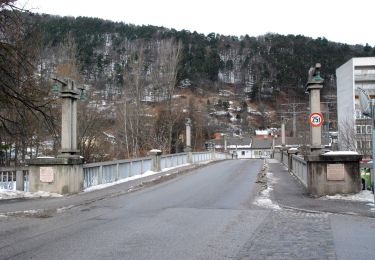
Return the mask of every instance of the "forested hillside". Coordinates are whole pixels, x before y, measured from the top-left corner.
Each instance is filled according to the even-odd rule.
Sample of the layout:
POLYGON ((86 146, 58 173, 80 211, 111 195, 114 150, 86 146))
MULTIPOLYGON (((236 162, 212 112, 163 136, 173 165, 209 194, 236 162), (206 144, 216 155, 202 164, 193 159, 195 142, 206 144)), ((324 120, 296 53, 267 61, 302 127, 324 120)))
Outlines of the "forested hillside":
POLYGON ((319 61, 322 65, 322 74, 327 79, 333 79, 336 68, 352 57, 368 56, 375 55, 375 49, 368 46, 351 46, 346 44, 331 42, 324 38, 314 39, 300 35, 288 35, 268 34, 263 36, 253 37, 246 36, 242 37, 226 36, 213 33, 205 35, 187 31, 180 31, 152 26, 138 26, 92 18, 77 17, 79 18, 34 15, 30 18, 40 30, 44 46, 52 48, 62 43, 68 36, 72 37, 77 45, 77 57, 79 61, 81 71, 85 76, 86 80, 103 79, 108 88, 117 87, 122 84, 116 75, 120 74, 126 64, 129 51, 129 47, 132 43, 143 44, 146 58, 150 64, 155 63, 157 59, 151 49, 163 40, 170 39, 182 42, 182 50, 178 68, 177 83, 189 82, 195 87, 206 88, 213 87, 220 88, 224 83, 235 84, 239 90, 250 94, 253 98, 260 94, 269 92, 275 95, 289 88, 302 89, 306 81, 308 67, 319 61))
MULTIPOLYGON (((28 158, 44 155, 56 155, 59 148, 60 132, 60 100, 51 79, 56 76, 71 78, 87 89, 86 100, 79 102, 78 117, 78 142, 81 153, 88 162, 145 156, 150 149, 159 148, 165 153, 182 152, 184 147, 185 118, 192 118, 192 150, 202 150, 206 141, 214 132, 251 136, 257 128, 279 127, 281 112, 289 113, 287 103, 302 102, 301 111, 307 107, 305 89, 308 69, 317 62, 322 63, 322 76, 325 80, 323 96, 335 97, 335 69, 352 57, 375 56, 375 49, 370 46, 352 45, 331 42, 324 38, 314 39, 302 36, 270 34, 254 37, 246 35, 242 37, 226 36, 213 33, 207 35, 152 26, 138 26, 85 17, 61 17, 14 11, 2 8, 0 12, 1 45, 0 54, 5 58, 0 60, 1 73, 0 122, 0 165, 23 162, 28 158)), ((330 115, 330 120, 334 122, 334 115, 330 115)), ((301 114, 301 123, 305 121, 301 114)))

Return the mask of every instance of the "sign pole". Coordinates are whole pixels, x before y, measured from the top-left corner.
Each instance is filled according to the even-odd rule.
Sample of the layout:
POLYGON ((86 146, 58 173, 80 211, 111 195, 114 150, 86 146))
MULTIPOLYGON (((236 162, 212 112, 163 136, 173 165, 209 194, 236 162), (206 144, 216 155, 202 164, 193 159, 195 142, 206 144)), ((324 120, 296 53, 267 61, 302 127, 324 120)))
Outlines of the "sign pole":
POLYGON ((375 173, 374 175, 375 167, 375 162, 374 158, 375 152, 375 100, 371 100, 371 108, 372 114, 371 112, 372 128, 372 166, 371 175, 372 189, 374 196, 374 203, 375 201, 375 188, 374 179, 375 173))

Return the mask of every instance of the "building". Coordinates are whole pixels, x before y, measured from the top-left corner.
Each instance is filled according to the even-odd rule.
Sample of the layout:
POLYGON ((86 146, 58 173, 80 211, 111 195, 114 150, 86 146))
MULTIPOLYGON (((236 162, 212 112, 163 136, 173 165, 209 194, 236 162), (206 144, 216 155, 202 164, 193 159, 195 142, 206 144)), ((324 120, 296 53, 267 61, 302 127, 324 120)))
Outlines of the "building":
POLYGON ((370 119, 362 114, 359 105, 359 93, 358 88, 361 88, 369 94, 371 98, 375 98, 375 57, 364 57, 362 58, 353 58, 341 66, 336 70, 337 84, 337 100, 338 122, 339 134, 338 138, 339 144, 339 149, 344 150, 356 150, 366 157, 371 155, 371 140, 372 124, 370 119))
MULTIPOLYGON (((261 137, 263 138, 251 137, 253 138, 245 137, 227 137, 227 151, 231 154, 233 154, 233 157, 239 159, 243 159, 266 158, 270 158, 273 149, 272 144, 272 138, 267 138, 261 137)), ((218 151, 224 151, 224 138, 220 139, 213 139, 208 142, 214 145, 215 149, 218 151)))

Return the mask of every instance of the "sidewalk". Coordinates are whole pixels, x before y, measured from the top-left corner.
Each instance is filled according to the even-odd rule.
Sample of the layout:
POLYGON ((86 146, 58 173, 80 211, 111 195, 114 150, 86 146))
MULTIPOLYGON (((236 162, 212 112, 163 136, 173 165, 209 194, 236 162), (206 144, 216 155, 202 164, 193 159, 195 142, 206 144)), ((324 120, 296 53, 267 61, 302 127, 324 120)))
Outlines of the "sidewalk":
POLYGON ((276 202, 281 208, 288 208, 314 212, 315 211, 363 216, 375 218, 374 202, 368 202, 354 201, 339 199, 328 199, 327 197, 317 198, 311 197, 306 191, 304 187, 297 178, 291 175, 283 164, 274 159, 267 159, 268 168, 268 181, 274 181, 272 195, 271 194, 272 201, 276 202))
MULTIPOLYGON (((110 186, 103 189, 94 190, 89 192, 82 192, 77 194, 64 196, 56 198, 26 198, 8 199, 0 200, 0 217, 11 216, 48 217, 53 215, 66 209, 76 207, 82 205, 89 204, 96 201, 108 198, 119 196, 139 189, 146 186, 150 186, 160 182, 168 180, 197 168, 205 166, 208 162, 203 162, 205 163, 193 164, 171 169, 167 171, 159 172, 152 175, 110 186)), ((217 161, 210 161, 209 163, 214 163, 217 161)))

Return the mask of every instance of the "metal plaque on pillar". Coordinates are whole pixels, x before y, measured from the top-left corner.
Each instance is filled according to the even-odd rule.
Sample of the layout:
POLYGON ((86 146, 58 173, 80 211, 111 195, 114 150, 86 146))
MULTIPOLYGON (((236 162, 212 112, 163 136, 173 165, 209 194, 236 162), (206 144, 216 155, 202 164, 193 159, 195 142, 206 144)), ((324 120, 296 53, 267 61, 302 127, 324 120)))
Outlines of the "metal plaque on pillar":
POLYGON ((54 181, 54 171, 53 167, 40 167, 40 182, 49 183, 55 182, 54 181))

